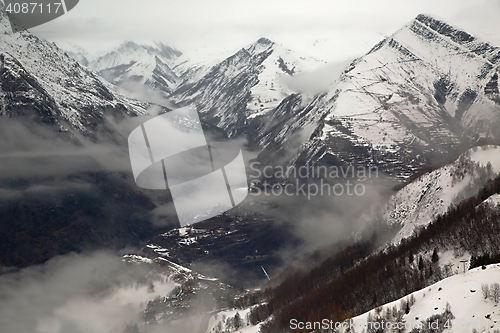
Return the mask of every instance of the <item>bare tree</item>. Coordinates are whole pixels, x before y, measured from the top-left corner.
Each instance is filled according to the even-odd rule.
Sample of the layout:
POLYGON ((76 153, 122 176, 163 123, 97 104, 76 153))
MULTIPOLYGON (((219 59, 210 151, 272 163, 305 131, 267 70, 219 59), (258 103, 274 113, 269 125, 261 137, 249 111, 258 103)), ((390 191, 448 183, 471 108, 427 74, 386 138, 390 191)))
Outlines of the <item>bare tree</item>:
POLYGON ((410 306, 413 306, 415 304, 416 300, 414 294, 411 294, 410 297, 410 301, 409 299, 410 306))
POLYGON ((392 309, 392 317, 396 318, 397 317, 399 312, 396 305, 394 305, 392 309))
POLYGON ((389 307, 387 307, 385 311, 385 315, 384 316, 386 320, 386 321, 390 321, 392 318, 391 308, 389 307))
POLYGON ((490 297, 490 293, 489 286, 488 284, 482 284, 481 287, 482 293, 484 298, 487 299, 490 297))
POLYGON ((237 312, 234 317, 234 328, 237 330, 243 326, 243 321, 239 313, 237 312))
POLYGON ((500 299, 500 285, 499 283, 495 283, 491 285, 490 292, 492 300, 496 303, 499 303, 500 299))

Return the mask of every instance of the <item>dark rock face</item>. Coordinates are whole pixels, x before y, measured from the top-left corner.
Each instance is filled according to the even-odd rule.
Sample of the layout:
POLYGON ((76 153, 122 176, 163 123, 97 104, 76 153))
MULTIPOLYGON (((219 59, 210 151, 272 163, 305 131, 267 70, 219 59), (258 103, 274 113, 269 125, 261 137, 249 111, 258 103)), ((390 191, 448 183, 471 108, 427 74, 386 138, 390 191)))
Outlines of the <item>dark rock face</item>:
POLYGON ((59 180, 81 185, 81 188, 73 187, 45 192, 43 196, 38 192, 29 189, 37 185, 21 179, 2 183, 2 190, 18 194, 0 202, 0 266, 24 267, 35 264, 40 264, 54 256, 62 254, 102 248, 119 249, 129 246, 137 246, 163 229, 152 226, 149 213, 156 206, 144 194, 130 187, 122 176, 116 174, 94 173, 73 175, 59 180))

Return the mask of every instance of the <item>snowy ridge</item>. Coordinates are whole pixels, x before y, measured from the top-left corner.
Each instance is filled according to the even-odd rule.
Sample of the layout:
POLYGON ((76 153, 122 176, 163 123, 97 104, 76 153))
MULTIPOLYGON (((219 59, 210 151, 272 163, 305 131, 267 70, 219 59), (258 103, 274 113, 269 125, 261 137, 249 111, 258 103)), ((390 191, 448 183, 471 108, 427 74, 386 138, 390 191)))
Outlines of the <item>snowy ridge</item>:
POLYGON ((296 55, 291 51, 265 38, 261 38, 256 42, 242 49, 213 67, 198 81, 190 85, 180 87, 172 96, 177 103, 196 103, 200 112, 205 118, 226 131, 229 136, 233 136, 255 123, 256 119, 275 109, 283 99, 294 93, 283 81, 284 77, 315 68, 321 64, 320 60, 296 55))
POLYGON ((92 68, 98 71, 108 68, 114 67, 132 62, 141 62, 142 59, 150 60, 151 56, 159 56, 170 65, 174 65, 175 61, 182 53, 171 46, 161 42, 153 42, 144 44, 144 43, 139 44, 132 41, 127 41, 118 46, 118 48, 110 51, 94 60, 91 65, 92 68))
MULTIPOLYGON (((402 228, 393 239, 393 243, 397 244, 404 238, 411 236, 418 227, 427 225, 439 215, 443 214, 453 205, 475 194, 490 179, 500 170, 500 164, 495 160, 495 156, 500 150, 497 146, 486 146, 476 149, 472 149, 463 155, 454 162, 424 175, 407 185, 390 198, 388 203, 383 207, 378 219, 391 225, 398 225, 402 228), (489 171, 486 165, 488 160, 483 158, 490 155, 493 168, 489 171)), ((369 220, 370 216, 364 216, 363 220, 369 220)))

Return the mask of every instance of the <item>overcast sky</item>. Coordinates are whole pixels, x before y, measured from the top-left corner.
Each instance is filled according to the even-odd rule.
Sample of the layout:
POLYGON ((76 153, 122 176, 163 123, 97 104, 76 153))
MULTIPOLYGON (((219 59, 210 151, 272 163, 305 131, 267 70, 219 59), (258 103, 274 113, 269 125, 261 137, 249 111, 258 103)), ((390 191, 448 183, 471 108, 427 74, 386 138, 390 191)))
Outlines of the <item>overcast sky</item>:
POLYGON ((382 38, 393 33, 420 13, 428 13, 463 28, 500 46, 500 0, 356 0, 352 1, 326 0, 290 1, 276 0, 139 0, 80 0, 79 4, 65 16, 32 30, 38 35, 54 41, 66 40, 100 52, 125 40, 161 40, 174 45, 187 54, 197 48, 207 47, 211 50, 236 50, 264 35, 289 48, 329 61, 342 60, 365 53, 382 38))

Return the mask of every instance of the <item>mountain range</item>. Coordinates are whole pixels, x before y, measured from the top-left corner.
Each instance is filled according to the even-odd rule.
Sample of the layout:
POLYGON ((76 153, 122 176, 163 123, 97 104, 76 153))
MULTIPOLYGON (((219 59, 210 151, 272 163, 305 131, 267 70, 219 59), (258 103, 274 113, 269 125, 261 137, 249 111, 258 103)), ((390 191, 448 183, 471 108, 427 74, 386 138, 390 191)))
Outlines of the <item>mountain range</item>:
MULTIPOLYGON (((219 62, 197 63, 166 42, 127 42, 96 58, 75 45, 61 44, 65 50, 26 31, 12 33, 2 6, 0 10, 0 140, 2 164, 0 218, 0 272, 45 262, 56 255, 104 247, 118 249, 133 245, 140 249, 121 257, 126 262, 166 271, 179 288, 148 303, 139 324, 125 332, 143 332, 147 327, 186 318, 189 309, 200 301, 200 332, 221 332, 224 326, 231 332, 288 332, 286 319, 317 320, 326 315, 339 321, 353 319, 358 329, 366 328, 365 321, 453 319, 453 315, 486 317, 490 329, 497 329, 494 301, 481 299, 479 282, 495 285, 497 267, 493 261, 500 252, 497 227, 500 162, 496 159, 500 137, 500 94, 498 84, 500 48, 428 15, 421 15, 353 61, 337 75, 333 75, 320 92, 307 87, 303 74, 321 72, 328 64, 311 56, 301 54, 263 37, 219 62), (388 194, 385 204, 356 208, 357 214, 343 218, 357 221, 339 243, 298 253, 307 242, 296 231, 311 222, 295 211, 298 201, 259 197, 249 200, 238 209, 182 229, 170 218, 157 225, 162 206, 171 204, 170 195, 138 190, 130 176, 126 151, 126 131, 148 117, 178 107, 195 104, 205 127, 229 139, 245 139, 247 153, 264 166, 299 167, 303 165, 377 168, 388 182, 374 183, 378 192, 388 194), (131 91, 144 89, 145 94, 160 94, 162 103, 133 99, 131 91), (461 262, 486 266, 456 276, 461 262), (455 293, 477 304, 477 310, 462 307, 455 293), (101 164, 113 156, 112 166, 101 164), (410 294, 417 298, 409 308, 410 294), (393 305, 406 304, 392 312, 393 305), (264 285, 266 290, 250 289, 264 285), (484 229, 488 236, 477 235, 484 229)), ((272 180, 273 187, 291 180, 285 175, 272 180)), ((343 202, 325 205, 337 209, 343 202)))

